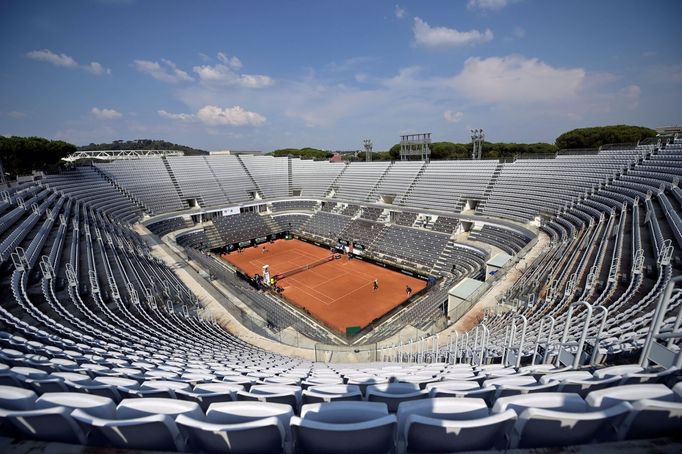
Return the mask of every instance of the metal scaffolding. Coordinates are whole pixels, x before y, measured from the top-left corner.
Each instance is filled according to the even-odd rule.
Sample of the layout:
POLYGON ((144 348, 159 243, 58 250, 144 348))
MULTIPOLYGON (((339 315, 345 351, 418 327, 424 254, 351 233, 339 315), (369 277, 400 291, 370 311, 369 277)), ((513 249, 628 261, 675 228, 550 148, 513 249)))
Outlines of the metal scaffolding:
POLYGON ((410 156, 420 156, 420 159, 427 162, 430 160, 430 155, 431 151, 429 146, 431 143, 431 133, 418 133, 420 134, 401 135, 400 148, 400 160, 408 160, 410 156))

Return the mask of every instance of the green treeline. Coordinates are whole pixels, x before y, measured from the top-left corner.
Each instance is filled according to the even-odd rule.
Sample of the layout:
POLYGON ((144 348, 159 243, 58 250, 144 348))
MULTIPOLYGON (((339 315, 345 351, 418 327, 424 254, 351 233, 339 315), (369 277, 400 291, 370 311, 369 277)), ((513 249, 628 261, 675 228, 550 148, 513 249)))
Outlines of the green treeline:
POLYGON ((556 139, 556 145, 561 149, 597 148, 607 144, 636 143, 644 139, 656 136, 656 132, 652 129, 644 127, 624 125, 613 125, 613 126, 582 128, 572 130, 562 134, 556 139))
POLYGON ((294 148, 286 148, 282 149, 274 150, 271 154, 276 157, 287 156, 293 156, 310 159, 319 160, 327 159, 331 157, 333 153, 322 150, 314 148, 307 147, 302 149, 294 148))
POLYGON ((76 147, 74 145, 58 140, 53 141, 37 137, 16 137, 18 136, 6 137, 0 136, 0 157, 6 176, 13 177, 20 175, 30 174, 32 170, 45 170, 57 166, 62 158, 76 151, 76 147))

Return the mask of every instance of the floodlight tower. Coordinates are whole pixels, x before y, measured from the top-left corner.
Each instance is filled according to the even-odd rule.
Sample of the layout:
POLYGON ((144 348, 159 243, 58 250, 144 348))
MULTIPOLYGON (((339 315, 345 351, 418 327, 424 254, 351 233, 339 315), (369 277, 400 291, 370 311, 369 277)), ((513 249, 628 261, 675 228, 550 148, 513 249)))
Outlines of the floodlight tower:
POLYGON ((485 138, 485 134, 483 129, 472 129, 471 132, 472 146, 473 144, 472 153, 472 159, 476 160, 480 160, 482 157, 482 145, 485 138))
POLYGON ((363 142, 365 150, 366 160, 366 162, 371 162, 372 160, 372 154, 373 144, 371 140, 366 138, 363 142))

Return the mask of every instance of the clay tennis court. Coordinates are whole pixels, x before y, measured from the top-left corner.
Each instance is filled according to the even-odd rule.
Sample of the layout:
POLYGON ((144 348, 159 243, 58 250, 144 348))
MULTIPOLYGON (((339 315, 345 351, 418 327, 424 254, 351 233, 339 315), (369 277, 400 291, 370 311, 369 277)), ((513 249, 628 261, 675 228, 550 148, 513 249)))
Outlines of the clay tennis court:
MULTIPOLYGON (((350 261, 343 255, 340 259, 333 260, 281 279, 277 284, 284 289, 282 296, 291 303, 306 310, 328 326, 341 332, 345 332, 346 328, 355 326, 364 327, 402 303, 407 299, 406 286, 410 286, 415 294, 427 286, 425 281, 366 262, 355 259, 350 261), (372 282, 377 279, 379 283, 379 290, 373 290, 372 282)), ((234 252, 221 257, 249 275, 262 274, 262 265, 269 264, 271 277, 314 262, 331 255, 329 250, 301 241, 295 240, 277 240, 274 244, 265 243, 256 248, 247 248, 241 253, 234 252), (264 245, 267 251, 261 252, 264 245)))

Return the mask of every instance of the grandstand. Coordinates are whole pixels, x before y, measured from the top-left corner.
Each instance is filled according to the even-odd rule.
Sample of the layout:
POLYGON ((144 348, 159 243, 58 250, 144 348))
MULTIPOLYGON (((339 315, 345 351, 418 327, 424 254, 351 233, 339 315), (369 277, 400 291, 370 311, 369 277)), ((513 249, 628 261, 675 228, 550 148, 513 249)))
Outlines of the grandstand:
MULTIPOLYGON (((153 157, 77 166, 2 189, 0 210, 0 428, 3 437, 35 441, 34 449, 62 452, 64 444, 123 449, 202 452, 445 452, 516 448, 525 449, 608 443, 609 449, 678 451, 682 416, 681 349, 682 249, 682 140, 672 138, 653 145, 610 147, 588 154, 562 154, 549 159, 408 162, 332 163, 266 156, 213 156, 153 157), (328 254, 331 247, 363 263, 427 282, 426 287, 356 332, 341 333, 330 330, 311 312, 289 303, 274 286, 236 268, 221 256, 255 253, 264 245, 293 243, 292 237, 328 254), (487 264, 502 253, 509 260, 491 274, 487 264), (473 280, 477 289, 461 296, 473 280)), ((371 295, 355 302, 371 306, 371 295)))

